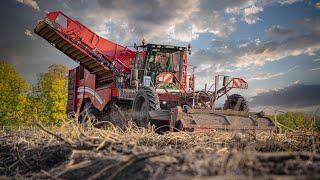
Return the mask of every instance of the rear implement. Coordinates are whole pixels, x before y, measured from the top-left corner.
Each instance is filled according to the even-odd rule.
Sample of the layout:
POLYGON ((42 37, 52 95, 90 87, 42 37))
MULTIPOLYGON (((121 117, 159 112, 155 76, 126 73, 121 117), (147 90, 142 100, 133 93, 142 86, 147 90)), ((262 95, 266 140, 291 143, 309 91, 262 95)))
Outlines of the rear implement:
POLYGON ((173 111, 172 116, 174 127, 179 130, 194 132, 209 132, 214 130, 223 131, 246 131, 250 130, 259 132, 263 131, 266 132, 270 132, 274 129, 274 125, 271 119, 264 116, 260 113, 251 113, 242 111, 226 110, 212 110, 198 109, 194 109, 187 111, 183 111, 180 107, 176 107, 173 111))

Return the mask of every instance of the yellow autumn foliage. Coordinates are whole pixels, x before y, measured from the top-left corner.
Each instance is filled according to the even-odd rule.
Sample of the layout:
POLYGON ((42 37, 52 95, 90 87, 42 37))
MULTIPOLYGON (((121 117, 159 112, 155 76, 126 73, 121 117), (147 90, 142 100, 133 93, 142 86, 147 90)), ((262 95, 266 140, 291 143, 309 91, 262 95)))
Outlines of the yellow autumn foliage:
POLYGON ((47 72, 40 74, 37 84, 31 88, 31 86, 15 69, 11 64, 4 62, 0 62, 0 126, 32 125, 33 121, 40 121, 47 124, 57 124, 64 121, 66 117, 67 87, 67 74, 68 70, 66 66, 62 65, 52 65, 49 67, 47 72))
POLYGON ((44 73, 40 75, 36 89, 38 93, 37 98, 37 102, 38 100, 40 108, 37 108, 37 115, 40 120, 46 123, 51 123, 56 124, 62 122, 66 117, 66 113, 67 91, 67 74, 68 70, 66 66, 62 65, 58 65, 54 64, 56 65, 52 65, 48 68, 48 72, 44 73))
POLYGON ((25 118, 24 118, 27 113, 26 109, 28 104, 27 94, 30 89, 30 85, 27 82, 15 69, 11 64, 1 61, 0 64, 0 125, 11 125, 19 123, 25 123, 25 118))

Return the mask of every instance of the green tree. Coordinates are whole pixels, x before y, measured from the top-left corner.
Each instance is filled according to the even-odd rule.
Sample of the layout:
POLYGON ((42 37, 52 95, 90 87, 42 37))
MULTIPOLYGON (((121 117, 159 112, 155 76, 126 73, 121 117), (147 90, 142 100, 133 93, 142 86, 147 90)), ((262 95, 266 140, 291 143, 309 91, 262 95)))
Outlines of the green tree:
POLYGON ((67 74, 68 70, 67 66, 54 64, 48 68, 48 72, 40 74, 37 86, 34 88, 34 92, 30 99, 35 103, 35 107, 32 111, 36 119, 46 123, 52 123, 56 124, 64 120, 66 116, 67 91, 67 74))
POLYGON ((15 69, 11 64, 1 61, 0 64, 0 125, 4 125, 9 126, 14 125, 20 123, 25 123, 24 117, 27 113, 26 108, 28 103, 27 94, 29 89, 30 91, 30 86, 26 80, 22 78, 22 77, 15 69))
POLYGON ((287 113, 277 115, 277 121, 283 125, 289 128, 297 130, 314 130, 319 131, 320 129, 320 124, 319 117, 306 114, 302 112, 285 112, 287 113))

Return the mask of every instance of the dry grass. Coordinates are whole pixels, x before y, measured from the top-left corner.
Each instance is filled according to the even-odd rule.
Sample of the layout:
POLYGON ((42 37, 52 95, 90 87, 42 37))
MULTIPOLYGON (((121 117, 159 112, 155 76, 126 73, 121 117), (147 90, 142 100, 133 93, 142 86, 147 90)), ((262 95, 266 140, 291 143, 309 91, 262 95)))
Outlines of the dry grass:
POLYGON ((320 166, 320 157, 319 153, 320 145, 319 136, 302 133, 273 134, 263 133, 258 134, 251 132, 246 133, 232 132, 214 132, 207 134, 195 134, 183 132, 167 133, 162 135, 155 133, 153 127, 139 128, 131 123, 124 131, 111 125, 106 129, 98 129, 90 125, 85 128, 71 120, 58 127, 44 127, 39 124, 31 128, 12 131, 4 128, 0 130, 0 175, 22 178, 28 177, 37 178, 66 179, 82 178, 91 179, 120 179, 171 178, 176 177, 180 178, 210 176, 218 177, 222 175, 252 177, 258 177, 262 176, 273 177, 293 175, 304 177, 310 176, 319 178, 320 166))

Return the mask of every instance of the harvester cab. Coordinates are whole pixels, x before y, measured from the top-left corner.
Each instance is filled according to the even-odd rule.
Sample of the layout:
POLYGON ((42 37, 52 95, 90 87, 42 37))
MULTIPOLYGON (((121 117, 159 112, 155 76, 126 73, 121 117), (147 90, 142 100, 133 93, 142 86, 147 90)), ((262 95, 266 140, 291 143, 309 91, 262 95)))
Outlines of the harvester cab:
MULTIPOLYGON (((183 78, 183 71, 186 64, 186 55, 187 47, 181 47, 168 45, 152 44, 146 44, 148 45, 135 46, 137 50, 137 55, 134 63, 133 74, 132 79, 137 80, 137 84, 140 88, 142 86, 153 87, 159 89, 173 91, 179 91, 181 87, 186 85, 182 82, 186 79, 183 78)), ((132 83, 135 84, 136 82, 132 83)))
POLYGON ((88 117, 94 117, 109 117, 106 119, 117 125, 121 124, 125 126, 124 120, 129 116, 138 126, 145 126, 151 123, 159 127, 168 127, 172 130, 177 129, 187 131, 237 130, 254 130, 271 131, 274 126, 271 120, 260 113, 252 113, 248 112, 247 102, 241 95, 235 94, 229 96, 221 109, 215 107, 216 100, 225 95, 234 88, 244 89, 248 88, 246 81, 240 78, 230 78, 226 76, 216 76, 213 85, 197 91, 195 85, 195 74, 188 74, 188 67, 194 70, 195 66, 189 66, 187 56, 190 52, 190 46, 186 47, 156 44, 143 44, 139 46, 135 46, 131 49, 108 40, 98 35, 84 25, 60 12, 50 12, 43 20, 39 21, 34 32, 79 64, 79 66, 69 71, 67 112, 78 115, 81 123, 86 122, 88 117), (222 87, 217 86, 222 78, 223 80, 222 87))

